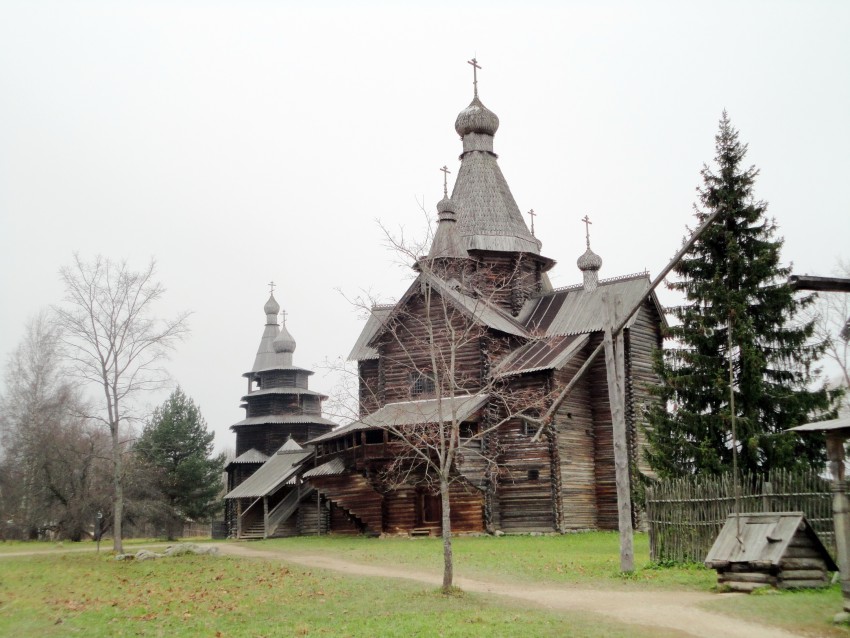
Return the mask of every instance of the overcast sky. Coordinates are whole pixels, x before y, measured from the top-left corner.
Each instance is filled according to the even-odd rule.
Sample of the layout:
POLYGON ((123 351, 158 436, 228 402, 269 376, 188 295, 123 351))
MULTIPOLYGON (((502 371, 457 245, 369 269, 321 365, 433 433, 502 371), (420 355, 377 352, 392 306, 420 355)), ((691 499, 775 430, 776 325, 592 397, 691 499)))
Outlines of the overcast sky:
POLYGON ((261 336, 270 279, 296 342, 295 364, 315 370, 310 387, 330 395, 337 381, 322 362, 347 355, 363 324, 344 297, 368 288, 387 301, 402 294, 409 278, 383 244, 377 221, 415 236, 425 232, 420 199, 431 215, 442 194, 442 164, 456 172, 461 145, 453 126, 456 115, 472 98, 471 57, 478 56, 480 98, 502 121, 494 143, 501 167, 521 210, 534 209, 543 254, 558 261, 550 276, 557 287, 581 281, 574 262, 584 249, 583 215, 592 217, 592 247, 603 259, 602 278, 662 268, 678 247, 692 218, 701 165, 712 160, 717 123, 724 107, 749 148, 748 161, 762 170, 755 187, 786 239, 782 257, 799 273, 830 274, 838 257, 850 255, 850 2, 688 2, 416 3, 416 9, 391 3, 306 3, 233 1, 187 2, 53 2, 0 0, 0 356, 16 348, 28 318, 63 297, 58 271, 77 251, 87 259, 99 254, 142 268, 152 256, 168 292, 158 311, 163 317, 191 309, 191 333, 168 364, 172 375, 199 404, 221 450, 235 445, 229 426, 242 418, 240 399, 261 336))

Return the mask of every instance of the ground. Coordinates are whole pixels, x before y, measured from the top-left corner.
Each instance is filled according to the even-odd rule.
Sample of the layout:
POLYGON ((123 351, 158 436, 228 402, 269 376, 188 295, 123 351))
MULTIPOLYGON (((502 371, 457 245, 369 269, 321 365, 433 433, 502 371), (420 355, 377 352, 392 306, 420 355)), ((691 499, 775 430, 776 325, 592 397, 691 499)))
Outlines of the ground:
MULTIPOLYGON (((526 601, 534 605, 553 610, 590 612, 600 614, 620 622, 667 630, 686 636, 713 638, 721 634, 725 638, 792 638, 795 634, 699 609, 699 604, 725 597, 741 596, 745 594, 726 594, 648 591, 642 592, 604 591, 561 586, 540 588, 479 581, 465 578, 455 578, 455 584, 464 590, 497 595, 526 601)), ((442 574, 421 571, 355 563, 334 557, 275 551, 253 548, 248 544, 223 543, 217 544, 223 554, 272 560, 282 560, 308 567, 330 570, 347 574, 414 580, 436 586, 442 583, 442 574)))

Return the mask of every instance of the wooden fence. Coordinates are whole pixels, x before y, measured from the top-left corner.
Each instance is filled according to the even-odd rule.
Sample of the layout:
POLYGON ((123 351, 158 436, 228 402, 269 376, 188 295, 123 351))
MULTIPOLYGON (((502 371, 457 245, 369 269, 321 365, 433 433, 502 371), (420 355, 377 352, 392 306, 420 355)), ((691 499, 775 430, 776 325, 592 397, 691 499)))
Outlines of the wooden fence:
MULTIPOLYGON (((646 515, 650 536, 650 555, 652 561, 702 562, 713 544, 729 514, 735 512, 735 495, 731 473, 718 477, 697 477, 659 482, 646 490, 646 515)), ((835 556, 830 482, 813 472, 803 474, 778 471, 770 473, 767 479, 743 476, 739 484, 739 512, 802 511, 828 550, 835 556)))

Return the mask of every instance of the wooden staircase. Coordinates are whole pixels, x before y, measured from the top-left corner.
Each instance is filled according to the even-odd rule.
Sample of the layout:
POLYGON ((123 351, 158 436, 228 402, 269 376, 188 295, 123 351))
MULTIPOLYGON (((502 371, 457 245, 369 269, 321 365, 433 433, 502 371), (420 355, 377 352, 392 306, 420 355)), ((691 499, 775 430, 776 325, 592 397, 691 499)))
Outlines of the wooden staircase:
POLYGON ((243 527, 239 538, 248 540, 261 539, 265 538, 264 531, 264 521, 261 519, 250 524, 247 528, 243 527))
POLYGON ((383 497, 372 486, 368 479, 358 474, 349 474, 340 476, 327 476, 311 478, 311 484, 315 486, 323 496, 361 523, 367 533, 378 534, 382 532, 383 517, 382 510, 383 497))

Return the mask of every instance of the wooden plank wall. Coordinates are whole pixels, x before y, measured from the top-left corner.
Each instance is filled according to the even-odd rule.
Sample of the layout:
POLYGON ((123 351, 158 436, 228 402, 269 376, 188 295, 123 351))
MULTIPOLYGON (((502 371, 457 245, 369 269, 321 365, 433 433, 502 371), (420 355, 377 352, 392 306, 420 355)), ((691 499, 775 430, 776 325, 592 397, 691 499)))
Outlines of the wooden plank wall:
MULTIPOLYGON (((418 371, 428 373, 431 369, 431 352, 428 342, 427 324, 425 320, 425 302, 420 294, 408 300, 408 305, 390 331, 385 334, 381 341, 381 380, 383 387, 379 389, 383 402, 388 403, 426 397, 411 397, 410 373, 418 371)), ((477 328, 468 326, 469 322, 459 311, 449 309, 446 313, 436 294, 431 301, 431 322, 435 335, 436 347, 442 352, 448 352, 448 340, 444 326, 449 324, 460 334, 469 339, 462 344, 456 342, 457 351, 454 377, 469 392, 474 392, 481 387, 480 371, 481 367, 481 346, 477 328)))
MULTIPOLYGON (((499 469, 499 481, 498 485, 501 529, 506 532, 550 532, 556 530, 556 510, 553 500, 552 464, 549 442, 545 436, 533 441, 536 429, 519 418, 510 420, 498 429, 499 469), (536 479, 529 475, 532 471, 537 473, 536 479)), ((516 390, 546 387, 545 374, 523 376, 512 381, 511 388, 516 390)))
MULTIPOLYGON (((599 529, 610 530, 618 530, 618 516, 613 444, 613 426, 607 384, 606 364, 604 357, 597 357, 586 376, 590 392, 594 429, 595 444, 594 449, 595 480, 597 509, 597 525, 599 529)), ((599 344, 602 338, 602 334, 593 334, 587 346, 590 351, 599 344)))
POLYGON ((651 469, 646 461, 644 452, 646 445, 644 407, 657 400, 650 392, 651 387, 658 384, 660 380, 653 370, 653 353, 661 347, 660 319, 653 305, 647 302, 640 310, 634 323, 627 333, 628 368, 627 379, 627 398, 630 404, 627 412, 631 417, 630 429, 633 464, 637 471, 643 474, 651 473, 651 469))
MULTIPOLYGON (((595 433, 589 384, 586 380, 579 382, 554 415, 554 424, 560 461, 562 512, 564 529, 594 529, 597 525, 597 505, 595 459, 595 433)), ((575 374, 584 361, 584 357, 577 357, 555 375, 559 386, 565 385, 575 374)))
POLYGON ((331 426, 320 424, 263 424, 259 425, 239 426, 236 438, 236 456, 240 455, 252 448, 260 451, 269 456, 275 453, 286 441, 290 434, 295 441, 302 444, 311 438, 330 430, 331 426))
POLYGON ((359 384, 358 383, 359 401, 359 416, 362 417, 374 411, 380 407, 379 364, 379 359, 372 359, 358 362, 359 384))
POLYGON ((518 313, 525 301, 540 289, 541 271, 538 262, 531 256, 519 256, 509 253, 476 251, 476 255, 479 259, 476 270, 472 275, 475 288, 481 291, 484 298, 514 315, 518 313))

